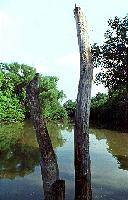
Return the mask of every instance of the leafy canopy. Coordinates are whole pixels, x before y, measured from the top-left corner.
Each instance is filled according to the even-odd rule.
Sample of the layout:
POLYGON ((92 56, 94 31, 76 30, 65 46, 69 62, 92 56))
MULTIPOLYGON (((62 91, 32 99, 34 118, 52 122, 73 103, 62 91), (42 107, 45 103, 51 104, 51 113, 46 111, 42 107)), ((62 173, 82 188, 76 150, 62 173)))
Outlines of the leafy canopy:
POLYGON ((69 100, 65 102, 64 105, 63 105, 68 114, 68 116, 74 117, 73 116, 75 115, 76 105, 76 101, 69 100))
POLYGON ((115 17, 113 20, 111 19, 108 20, 109 29, 106 31, 104 44, 101 46, 96 45, 98 44, 94 44, 92 48, 92 54, 94 67, 101 67, 101 71, 96 75, 96 83, 103 83, 105 87, 106 87, 111 90, 111 89, 115 89, 126 88, 127 84, 128 76, 128 69, 127 71, 128 63, 128 16, 127 16, 122 19, 115 17))
POLYGON ((57 120, 58 119, 62 119, 67 118, 67 114, 65 109, 64 108, 61 104, 62 99, 66 96, 65 95, 62 90, 60 92, 57 88, 57 84, 58 78, 54 76, 41 76, 40 83, 40 101, 42 105, 43 113, 45 118, 49 119, 53 119, 57 120))
MULTIPOLYGON (((4 121, 7 122, 21 121, 25 118, 29 118, 29 112, 27 100, 26 95, 26 86, 31 79, 33 79, 34 76, 36 72, 36 69, 27 65, 23 64, 19 64, 15 62, 10 64, 4 63, 0 63, 0 122, 4 121)), ((57 77, 47 76, 42 76, 41 74, 40 84, 39 82, 40 88, 40 102, 42 107, 43 113, 45 118, 52 119, 60 119, 65 118, 67 117, 67 113, 63 106, 61 105, 61 101, 65 96, 62 90, 58 90, 57 85, 58 78, 57 77)))

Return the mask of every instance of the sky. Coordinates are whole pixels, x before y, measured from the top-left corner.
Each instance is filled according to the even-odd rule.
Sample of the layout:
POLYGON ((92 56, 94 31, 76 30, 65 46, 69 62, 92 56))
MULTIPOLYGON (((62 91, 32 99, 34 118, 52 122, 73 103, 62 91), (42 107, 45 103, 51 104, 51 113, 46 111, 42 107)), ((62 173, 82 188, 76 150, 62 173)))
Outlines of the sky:
MULTIPOLYGON (((97 43, 102 45, 104 38, 104 32, 108 29, 107 24, 108 19, 116 16, 121 17, 125 17, 128 12, 128 0, 76 0, 78 1, 70 0, 5 0, 0 0, 0 62, 15 62, 27 64, 31 66, 36 67, 37 71, 45 75, 57 76, 59 79, 58 84, 58 88, 64 91, 67 96, 67 99, 76 99, 79 79, 79 51, 77 37, 76 26, 73 11, 75 5, 80 6, 86 15, 90 44, 97 43)), ((106 92, 106 89, 101 85, 97 86, 92 83, 92 96, 95 96, 99 92, 106 92)), ((94 71, 95 76, 96 71, 94 71)))

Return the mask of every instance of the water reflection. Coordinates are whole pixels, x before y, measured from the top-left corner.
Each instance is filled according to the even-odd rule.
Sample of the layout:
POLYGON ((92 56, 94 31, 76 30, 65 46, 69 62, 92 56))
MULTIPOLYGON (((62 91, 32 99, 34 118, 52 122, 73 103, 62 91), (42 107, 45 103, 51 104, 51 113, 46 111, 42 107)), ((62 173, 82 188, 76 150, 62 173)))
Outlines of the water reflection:
MULTIPOLYGON (((27 120, 24 124, 20 124, 16 126, 12 126, 8 125, 5 127, 0 127, 0 200, 24 200, 32 200, 34 199, 43 200, 42 193, 43 188, 39 163, 38 149, 38 145, 35 137, 35 133, 30 122, 27 120), (8 178, 13 179, 11 182, 8 178), (33 174, 31 172, 34 170, 33 174)), ((128 156, 128 134, 124 134, 106 130, 92 129, 91 132, 94 133, 90 135, 90 151, 91 155, 92 183, 93 199, 97 200, 109 200, 113 199, 120 200, 127 200, 128 194, 128 171, 126 171, 128 168, 128 162, 126 157, 128 156), (124 170, 120 170, 120 168, 124 170)), ((54 148, 57 155, 57 161, 59 165, 60 177, 65 180, 66 184, 66 200, 74 200, 74 164, 74 150, 73 135, 72 124, 59 124, 58 126, 54 123, 49 125, 49 129, 51 136, 54 148), (72 130, 71 134, 68 132, 72 130)))
POLYGON ((9 149, 11 150, 7 152, 3 152, 0 157, 0 178, 8 178, 13 179, 17 176, 21 176, 22 177, 34 171, 35 166, 38 165, 39 161, 39 155, 38 148, 34 147, 36 148, 30 146, 24 145, 21 143, 17 144, 15 144, 13 148, 9 149))
POLYGON ((119 169, 128 170, 128 133, 122 133, 114 131, 112 131, 104 129, 91 129, 91 133, 94 134, 95 134, 97 140, 106 140, 107 146, 107 151, 113 155, 113 157, 115 157, 119 165, 118 164, 119 169))
MULTIPOLYGON (((40 161, 39 154, 38 145, 36 141, 35 132, 33 128, 32 124, 29 120, 24 123, 20 123, 13 125, 5 125, 0 127, 0 178, 6 178, 13 179, 17 176, 21 176, 22 177, 34 171, 35 167, 39 165, 39 159, 40 161)), ((60 125, 56 123, 49 123, 48 126, 49 133, 52 141, 53 148, 55 149, 58 147, 62 147, 64 144, 66 140, 62 138, 61 129, 62 129, 69 126, 66 124, 60 125)))

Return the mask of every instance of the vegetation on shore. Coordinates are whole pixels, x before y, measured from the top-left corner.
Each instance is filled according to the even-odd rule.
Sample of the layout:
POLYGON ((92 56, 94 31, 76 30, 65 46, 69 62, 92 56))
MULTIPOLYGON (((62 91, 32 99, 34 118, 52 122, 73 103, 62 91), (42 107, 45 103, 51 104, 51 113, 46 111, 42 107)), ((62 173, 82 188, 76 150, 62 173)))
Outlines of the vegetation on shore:
MULTIPOLYGON (((8 123, 11 122, 22 121, 26 118, 30 118, 29 113, 28 104, 26 96, 26 86, 28 83, 34 76, 36 72, 36 69, 32 67, 28 66, 24 64, 13 63, 9 64, 5 63, 0 63, 0 122, 8 123)), ((61 91, 57 89, 57 84, 58 78, 53 76, 44 76, 40 75, 40 100, 44 117, 48 119, 55 119, 53 120, 63 119, 67 117, 67 113, 64 108, 61 104, 62 99, 65 97, 65 94, 61 91)))
POLYGON ((128 15, 121 19, 117 17, 113 19, 109 19, 108 23, 109 27, 105 34, 105 39, 103 45, 99 46, 95 43, 92 48, 93 61, 94 67, 100 67, 100 72, 96 76, 95 83, 98 84, 102 83, 108 90, 108 95, 99 94, 98 93, 96 97, 92 98, 91 118, 93 122, 99 123, 105 127, 115 129, 120 129, 124 131, 128 130, 127 122, 128 120, 128 107, 127 109, 128 101, 128 94, 127 96, 128 86, 127 84, 128 80, 128 15))

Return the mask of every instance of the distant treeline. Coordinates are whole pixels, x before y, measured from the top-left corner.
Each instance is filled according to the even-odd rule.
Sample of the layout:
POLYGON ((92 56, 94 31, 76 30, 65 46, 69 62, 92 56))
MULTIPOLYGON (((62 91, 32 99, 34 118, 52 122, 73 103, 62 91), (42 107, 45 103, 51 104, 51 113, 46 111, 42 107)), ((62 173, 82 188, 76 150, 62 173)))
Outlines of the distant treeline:
MULTIPOLYGON (((128 131, 128 117, 127 113, 128 99, 127 93, 118 93, 118 91, 116 91, 110 94, 108 94, 98 93, 94 98, 93 96, 91 100, 90 119, 90 124, 91 126, 95 126, 101 128, 106 128, 110 129, 119 130, 126 132, 128 131)), ((74 118, 75 115, 76 101, 68 100, 69 101, 65 102, 64 106, 68 114, 71 118, 74 118)))

